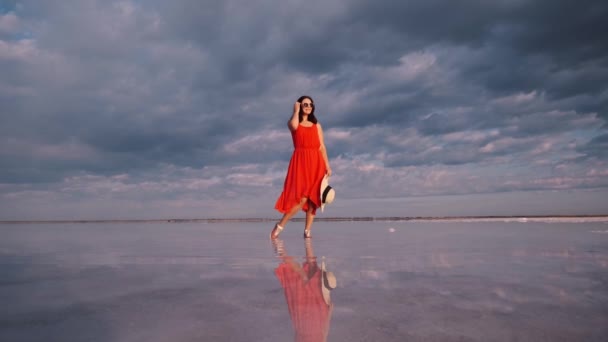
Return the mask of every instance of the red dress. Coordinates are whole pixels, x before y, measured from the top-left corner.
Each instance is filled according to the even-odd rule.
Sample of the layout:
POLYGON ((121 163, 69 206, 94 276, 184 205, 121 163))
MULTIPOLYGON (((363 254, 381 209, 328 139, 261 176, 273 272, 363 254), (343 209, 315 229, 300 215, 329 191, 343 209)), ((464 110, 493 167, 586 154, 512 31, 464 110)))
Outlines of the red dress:
POLYGON ((295 332, 295 342, 321 342, 326 341, 330 326, 331 314, 333 310, 333 304, 327 305, 323 298, 321 287, 322 275, 321 271, 315 262, 305 262, 303 265, 303 271, 308 274, 310 278, 306 280, 288 264, 282 263, 275 269, 275 273, 283 288, 289 312, 295 332))
MULTIPOLYGON (((307 198, 314 204, 313 215, 321 204, 320 195, 320 185, 326 171, 326 166, 320 150, 320 142, 317 124, 307 127, 298 124, 297 130, 291 132, 294 148, 285 179, 283 191, 277 200, 275 207, 280 213, 286 213, 299 203, 302 198, 307 198)), ((308 211, 308 202, 307 200, 302 209, 304 211, 308 211)))

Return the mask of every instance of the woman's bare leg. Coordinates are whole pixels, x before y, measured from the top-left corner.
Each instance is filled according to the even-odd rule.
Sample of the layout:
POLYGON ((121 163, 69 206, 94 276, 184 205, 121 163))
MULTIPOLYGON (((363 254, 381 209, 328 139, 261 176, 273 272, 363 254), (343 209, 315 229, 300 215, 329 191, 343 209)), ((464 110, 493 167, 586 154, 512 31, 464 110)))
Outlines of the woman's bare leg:
POLYGON ((303 206, 306 202, 307 198, 302 198, 300 202, 290 209, 290 211, 284 214, 282 218, 272 230, 270 235, 272 239, 277 238, 280 233, 285 226, 291 218, 292 217, 300 210, 301 210, 303 206), (277 226, 279 226, 282 228, 278 229, 277 230, 277 226))
POLYGON ((314 205, 313 203, 309 201, 308 205, 308 209, 306 213, 305 229, 304 233, 305 237, 310 237, 310 230, 314 220, 315 216, 313 213, 314 205))
POLYGON ((289 212, 285 213, 279 223, 279 225, 283 226, 284 227, 288 222, 298 211, 300 211, 307 200, 307 198, 302 198, 300 202, 292 208, 289 212))

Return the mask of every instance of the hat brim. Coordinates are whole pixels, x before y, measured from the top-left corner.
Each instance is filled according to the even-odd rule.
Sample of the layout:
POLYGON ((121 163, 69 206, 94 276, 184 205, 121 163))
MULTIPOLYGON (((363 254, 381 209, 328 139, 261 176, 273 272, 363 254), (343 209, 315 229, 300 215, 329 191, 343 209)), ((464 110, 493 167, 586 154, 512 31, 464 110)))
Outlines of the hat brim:
POLYGON ((321 286, 323 298, 326 304, 330 306, 331 302, 330 291, 336 287, 336 280, 335 275, 331 272, 327 272, 325 268, 325 264, 326 263, 322 262, 322 268, 321 266, 322 273, 321 282, 321 286))
POLYGON ((329 176, 326 174, 321 181, 320 194, 321 210, 323 213, 325 204, 332 203, 335 197, 335 192, 331 186, 329 184, 329 176))

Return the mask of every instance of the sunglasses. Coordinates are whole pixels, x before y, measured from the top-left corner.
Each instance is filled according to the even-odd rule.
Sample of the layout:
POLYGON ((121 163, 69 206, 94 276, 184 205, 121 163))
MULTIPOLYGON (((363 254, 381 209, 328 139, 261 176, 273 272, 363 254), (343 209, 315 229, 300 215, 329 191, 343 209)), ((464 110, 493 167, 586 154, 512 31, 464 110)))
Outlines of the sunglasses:
POLYGON ((314 108, 314 104, 310 103, 302 103, 302 107, 304 108, 308 108, 309 107, 314 108))

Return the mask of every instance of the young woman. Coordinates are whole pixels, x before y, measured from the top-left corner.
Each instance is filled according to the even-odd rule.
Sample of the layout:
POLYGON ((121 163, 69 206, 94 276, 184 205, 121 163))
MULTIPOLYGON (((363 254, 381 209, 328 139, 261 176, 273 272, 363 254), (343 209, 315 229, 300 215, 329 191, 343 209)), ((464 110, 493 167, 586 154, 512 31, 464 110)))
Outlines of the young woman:
POLYGON ((302 96, 296 101, 291 119, 288 122, 288 126, 291 131, 294 149, 288 168, 283 190, 275 205, 275 209, 284 214, 282 218, 274 227, 270 234, 271 239, 276 239, 283 230, 290 218, 300 210, 306 211, 304 234, 305 239, 311 237, 310 231, 317 208, 321 205, 320 192, 321 181, 326 173, 329 177, 333 173, 330 168, 323 137, 323 131, 314 114, 315 110, 314 102, 310 96, 302 96))

